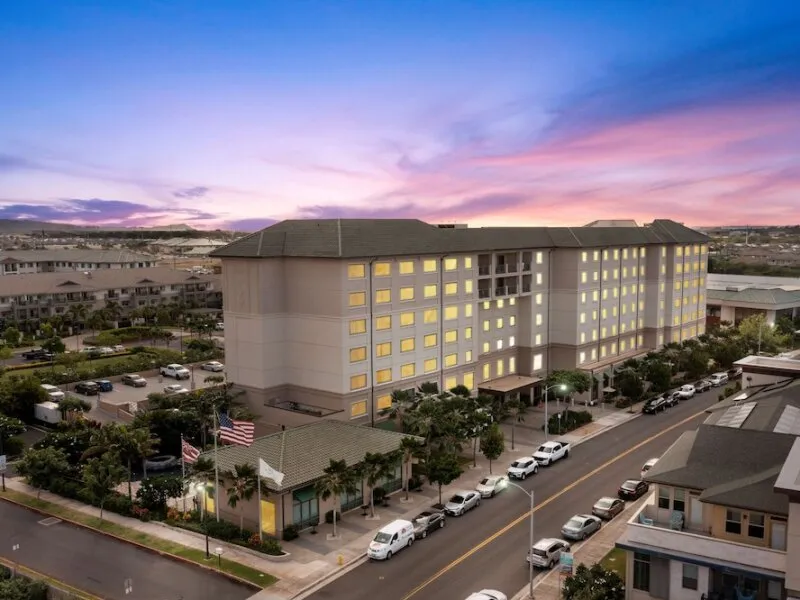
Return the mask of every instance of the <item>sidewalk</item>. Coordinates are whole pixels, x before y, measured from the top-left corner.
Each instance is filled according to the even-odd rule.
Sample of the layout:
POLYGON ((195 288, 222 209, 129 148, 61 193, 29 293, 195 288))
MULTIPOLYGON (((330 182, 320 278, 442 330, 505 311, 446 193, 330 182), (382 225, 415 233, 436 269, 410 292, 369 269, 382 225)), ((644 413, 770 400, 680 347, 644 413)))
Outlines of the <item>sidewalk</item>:
MULTIPOLYGON (((273 575, 279 579, 276 583, 255 595, 251 600, 285 600, 302 597, 364 561, 367 547, 378 529, 391 520, 402 518, 411 518, 438 501, 438 489, 427 484, 420 492, 411 492, 406 502, 404 492, 394 493, 387 507, 376 507, 377 520, 368 520, 357 510, 346 513, 337 526, 338 539, 332 541, 327 537, 333 533, 333 525, 323 523, 316 528, 316 535, 306 530, 297 539, 282 544, 285 551, 291 555, 288 559, 272 560, 255 551, 213 539, 212 544, 223 548, 223 555, 229 559, 273 575)), ((510 432, 506 432, 507 449, 499 460, 493 462, 493 471, 501 473, 508 462, 519 456, 532 454, 544 438, 544 431, 535 427, 536 419, 541 418, 540 427, 543 422, 543 410, 535 409, 525 416, 528 422, 516 425, 514 450, 510 450, 510 432)), ((202 535, 156 522, 144 522, 105 511, 104 518, 109 521, 167 540, 199 550, 205 550, 205 540, 202 535)), ((636 417, 641 413, 605 409, 602 417, 598 411, 598 420, 559 438, 577 445, 636 417)), ((442 488, 442 497, 446 498, 457 489, 473 489, 480 479, 489 473, 488 461, 479 454, 476 467, 466 466, 464 474, 454 483, 442 488)), ((99 516, 99 509, 43 491, 42 499, 93 516, 99 516)), ((19 478, 7 479, 8 488, 35 496, 37 492, 19 478)), ((510 429, 510 425, 503 424, 503 430, 510 429)), ((600 411, 599 407, 590 407, 594 410, 600 411)))

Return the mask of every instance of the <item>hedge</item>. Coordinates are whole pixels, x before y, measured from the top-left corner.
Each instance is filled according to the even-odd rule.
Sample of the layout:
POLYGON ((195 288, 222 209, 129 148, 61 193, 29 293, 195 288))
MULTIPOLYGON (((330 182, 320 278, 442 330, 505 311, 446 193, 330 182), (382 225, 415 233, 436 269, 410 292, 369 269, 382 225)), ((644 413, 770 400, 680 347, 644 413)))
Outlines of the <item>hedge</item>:
MULTIPOLYGON (((280 556, 284 554, 280 541, 273 536, 263 535, 260 540, 258 534, 246 529, 240 530, 238 526, 228 521, 217 521, 206 514, 204 522, 198 522, 193 512, 193 521, 180 518, 168 518, 164 521, 169 525, 203 534, 207 533, 209 537, 256 550, 268 555, 280 556)), ((171 511, 168 516, 175 517, 171 511)))
POLYGON ((557 431, 559 435, 576 429, 591 422, 593 418, 592 414, 588 411, 584 410, 578 411, 567 410, 553 415, 548 420, 549 424, 548 431, 552 433, 557 431))
POLYGON ((174 335, 169 331, 148 326, 133 326, 109 330, 104 330, 97 335, 84 338, 83 344, 88 346, 107 345, 112 345, 121 343, 138 341, 157 338, 158 339, 170 339, 174 335))

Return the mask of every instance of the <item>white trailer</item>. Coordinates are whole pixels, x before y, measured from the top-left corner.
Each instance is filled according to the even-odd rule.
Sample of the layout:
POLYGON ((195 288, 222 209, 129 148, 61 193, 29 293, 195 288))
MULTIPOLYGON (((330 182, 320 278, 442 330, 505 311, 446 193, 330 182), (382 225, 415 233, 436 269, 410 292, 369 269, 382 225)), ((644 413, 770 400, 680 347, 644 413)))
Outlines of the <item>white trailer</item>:
POLYGON ((35 410, 34 414, 36 419, 45 423, 56 424, 62 421, 62 414, 58 404, 57 403, 48 401, 34 405, 35 410))

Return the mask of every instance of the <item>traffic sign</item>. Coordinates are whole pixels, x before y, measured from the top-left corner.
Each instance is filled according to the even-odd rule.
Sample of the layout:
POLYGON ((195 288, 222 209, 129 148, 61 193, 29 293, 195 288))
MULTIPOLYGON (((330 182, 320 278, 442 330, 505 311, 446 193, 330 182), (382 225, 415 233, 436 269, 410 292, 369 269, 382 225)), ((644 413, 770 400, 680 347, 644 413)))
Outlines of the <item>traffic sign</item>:
POLYGON ((7 467, 7 459, 6 455, 0 455, 0 472, 5 472, 7 467))
POLYGON ((571 574, 573 573, 573 553, 563 553, 563 551, 560 555, 559 564, 559 568, 562 573, 571 574))

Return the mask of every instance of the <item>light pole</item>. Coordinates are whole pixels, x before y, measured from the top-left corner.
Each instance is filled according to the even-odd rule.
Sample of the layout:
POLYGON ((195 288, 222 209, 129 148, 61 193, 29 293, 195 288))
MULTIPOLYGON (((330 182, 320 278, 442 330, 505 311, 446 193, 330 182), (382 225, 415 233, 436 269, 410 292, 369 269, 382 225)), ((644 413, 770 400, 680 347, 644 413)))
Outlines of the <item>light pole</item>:
POLYGON ((534 519, 535 501, 534 490, 529 491, 518 484, 511 481, 507 481, 507 484, 516 488, 529 497, 530 503, 529 536, 528 552, 527 550, 529 566, 529 598, 533 600, 534 596, 534 588, 533 584, 534 578, 534 567, 532 559, 532 555, 534 543, 534 519))
POLYGON ((548 441, 549 431, 548 404, 548 390, 555 388, 559 388, 562 392, 567 390, 567 384, 555 384, 545 388, 544 394, 545 412, 545 441, 548 441))
MULTIPOLYGON (((205 520, 205 497, 204 494, 201 498, 201 522, 203 523, 204 527, 203 527, 205 535, 205 551, 206 555, 205 557, 207 560, 211 558, 209 550, 209 541, 208 524, 205 520)), ((196 486, 196 490, 203 494, 205 490, 205 483, 197 483, 196 486)))

